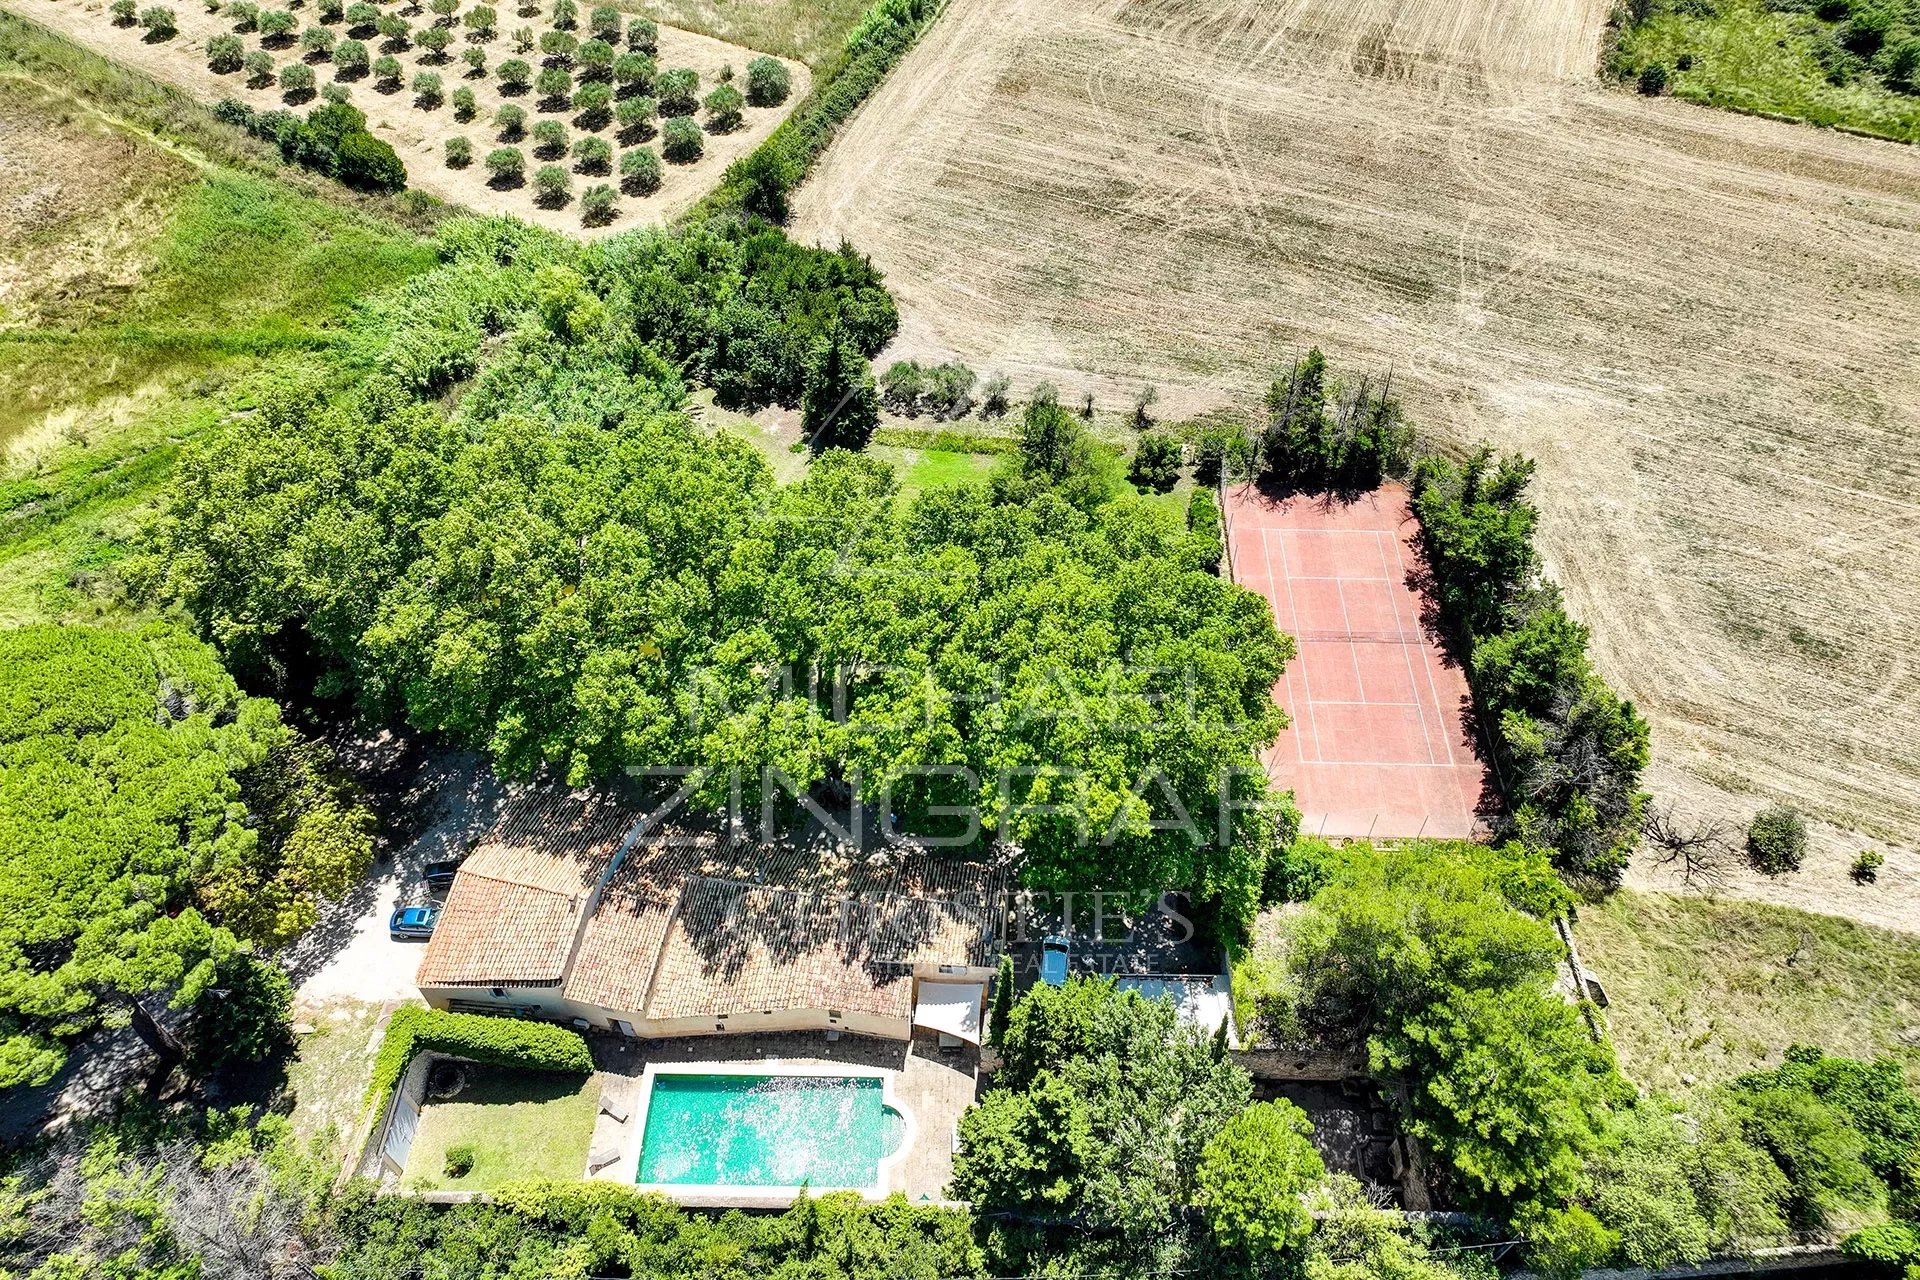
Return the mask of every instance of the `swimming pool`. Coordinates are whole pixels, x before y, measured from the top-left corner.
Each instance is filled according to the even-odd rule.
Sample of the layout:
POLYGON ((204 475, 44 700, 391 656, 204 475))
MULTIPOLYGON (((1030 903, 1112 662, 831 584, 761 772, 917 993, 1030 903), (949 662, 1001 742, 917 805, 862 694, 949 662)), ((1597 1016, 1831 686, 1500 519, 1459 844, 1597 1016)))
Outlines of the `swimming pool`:
POLYGON ((749 1068, 666 1071, 650 1068, 636 1182, 644 1186, 773 1191, 851 1189, 877 1194, 883 1191, 883 1167, 904 1151, 908 1126, 905 1116, 888 1099, 888 1081, 880 1074, 787 1074, 749 1068))

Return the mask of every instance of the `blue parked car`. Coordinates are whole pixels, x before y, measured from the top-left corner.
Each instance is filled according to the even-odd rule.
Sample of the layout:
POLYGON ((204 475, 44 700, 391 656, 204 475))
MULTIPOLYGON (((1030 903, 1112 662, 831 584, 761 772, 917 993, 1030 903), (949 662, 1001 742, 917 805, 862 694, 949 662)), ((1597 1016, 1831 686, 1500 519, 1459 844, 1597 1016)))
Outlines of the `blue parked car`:
POLYGON ((396 909, 390 919, 390 933, 394 938, 412 939, 425 939, 432 935, 440 910, 439 906, 404 906, 396 909))
POLYGON ((1043 983, 1058 986, 1064 985, 1068 977, 1070 940, 1063 935, 1049 935, 1043 939, 1040 976, 1043 983))

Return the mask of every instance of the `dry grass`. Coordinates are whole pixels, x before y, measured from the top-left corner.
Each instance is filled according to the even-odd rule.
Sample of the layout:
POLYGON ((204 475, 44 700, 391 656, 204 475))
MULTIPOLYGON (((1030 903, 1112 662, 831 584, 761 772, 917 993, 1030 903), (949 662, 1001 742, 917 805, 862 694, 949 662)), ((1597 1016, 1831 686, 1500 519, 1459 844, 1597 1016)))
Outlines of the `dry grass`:
POLYGON ((1904 1062, 1910 1080, 1920 1084, 1920 948, 1911 937, 1828 917, 1762 904, 1623 891, 1602 904, 1582 908, 1575 934, 1584 961, 1604 982, 1611 1000, 1608 1017, 1624 1071, 1643 1086, 1672 1089, 1711 1084, 1780 1060, 1781 1051, 1793 1043, 1816 1043, 1834 1052, 1864 1058, 1890 1054, 1904 1062))
MULTIPOLYGON (((1912 866, 1920 815, 1920 501, 1920 151, 1607 89, 1594 78, 1605 0, 1470 0, 1260 5, 1224 0, 958 0, 841 137, 799 199, 798 233, 807 240, 852 239, 884 268, 904 307, 899 356, 960 359, 1124 403, 1143 376, 1157 380, 1173 416, 1251 395, 1278 361, 1313 341, 1344 367, 1392 366, 1416 419, 1450 444, 1487 439, 1537 456, 1546 550, 1610 677, 1647 711, 1657 732, 1653 788, 1693 811, 1744 818, 1769 796, 1908 850, 1889 859, 1912 866)), ((1920 929, 1920 876, 1862 900, 1836 870, 1863 839, 1819 829, 1820 870, 1772 889, 1801 905, 1839 911, 1877 901, 1886 921, 1920 929)))
MULTIPOLYGON (((351 104, 366 113, 370 130, 394 146, 407 168, 409 186, 478 212, 506 213, 574 234, 605 234, 669 219, 692 204, 718 181, 727 165, 763 140, 806 94, 811 81, 804 65, 789 61, 793 92, 779 108, 747 108, 743 126, 729 134, 707 134, 701 159, 690 164, 664 163, 662 187, 651 196, 619 195, 616 216, 599 227, 583 228, 578 197, 589 185, 619 185, 618 155, 639 146, 660 154, 659 136, 622 146, 612 123, 591 132, 613 142, 614 160, 610 174, 575 173, 572 157, 552 162, 534 157, 531 139, 506 144, 492 121, 499 106, 511 100, 524 107, 528 120, 561 119, 572 142, 588 135, 571 112, 541 112, 536 92, 503 98, 494 70, 500 63, 518 55, 539 70, 540 51, 516 55, 510 33, 526 25, 538 35, 551 27, 546 18, 521 18, 512 2, 497 6, 500 29, 481 46, 487 53, 487 74, 469 77, 460 53, 471 45, 457 21, 445 61, 432 63, 419 45, 397 54, 405 89, 382 93, 371 76, 348 83, 351 104), (526 156, 528 183, 512 189, 493 186, 482 162, 489 151, 501 145, 518 146, 526 156), (566 204, 551 209, 536 204, 531 175, 546 163, 560 163, 572 173, 573 196, 566 204), (419 107, 409 86, 422 69, 440 75, 447 100, 432 109, 419 107), (474 161, 464 169, 448 168, 443 155, 447 138, 464 135, 473 147, 474 161), (449 99, 459 86, 473 89, 479 110, 471 121, 459 122, 449 99)), ((6 0, 6 7, 116 61, 185 90, 208 103, 232 96, 259 110, 288 108, 277 86, 248 88, 244 72, 216 74, 208 69, 205 47, 209 37, 233 31, 231 21, 192 2, 174 5, 180 32, 170 40, 148 43, 139 27, 115 27, 102 0, 6 0)), ((660 28, 658 67, 691 67, 700 73, 702 97, 714 88, 725 65, 741 76, 754 51, 691 32, 660 28)), ((268 49, 279 66, 308 60, 321 87, 335 79, 331 62, 305 59, 298 45, 268 49)), ((433 21, 433 14, 388 2, 382 8, 402 15, 417 32, 433 21)), ((296 10, 300 31, 318 22, 311 6, 296 10)), ((241 36, 250 53, 263 47, 257 32, 241 36)), ((365 39, 372 57, 386 51, 380 36, 365 39)), ((291 106, 304 115, 319 98, 291 106)), ((347 24, 338 21, 328 28, 342 38, 347 24)))
POLYGON ((614 0, 617 7, 735 44, 798 60, 817 70, 842 48, 846 37, 869 5, 870 0, 614 0))

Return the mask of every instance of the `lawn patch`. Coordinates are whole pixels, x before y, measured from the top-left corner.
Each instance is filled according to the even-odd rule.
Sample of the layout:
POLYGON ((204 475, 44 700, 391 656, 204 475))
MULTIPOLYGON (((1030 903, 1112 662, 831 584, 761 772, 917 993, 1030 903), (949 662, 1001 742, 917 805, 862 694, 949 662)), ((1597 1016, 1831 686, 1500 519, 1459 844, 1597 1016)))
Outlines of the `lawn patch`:
POLYGON ((403 1177, 408 1185, 482 1191, 509 1181, 534 1178, 577 1179, 583 1176, 598 1109, 598 1085, 589 1077, 469 1065, 466 1085, 452 1098, 425 1102, 403 1177), (447 1176, 449 1150, 471 1147, 471 1168, 464 1176, 447 1176))
POLYGON ((1584 961, 1603 982, 1611 999, 1608 1017, 1623 1069, 1641 1086, 1674 1090, 1720 1082, 1757 1067, 1777 1064, 1784 1049, 1794 1043, 1818 1044, 1830 1052, 1865 1059, 1888 1054, 1903 1062, 1910 1081, 1920 1081, 1920 1047, 1902 1034, 1920 1020, 1920 943, 1912 937, 1786 907, 1623 890, 1601 903, 1581 907, 1575 935, 1584 961))

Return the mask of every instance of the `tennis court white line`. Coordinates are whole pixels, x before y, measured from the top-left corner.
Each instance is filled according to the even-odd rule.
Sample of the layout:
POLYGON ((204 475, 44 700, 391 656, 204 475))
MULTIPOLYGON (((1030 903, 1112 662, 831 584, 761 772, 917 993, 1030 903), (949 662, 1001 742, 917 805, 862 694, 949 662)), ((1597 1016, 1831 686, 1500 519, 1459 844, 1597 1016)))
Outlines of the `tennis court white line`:
MULTIPOLYGON (((1422 648, 1423 663, 1432 697, 1432 705, 1440 711, 1443 727, 1446 723, 1445 705, 1439 697, 1436 683, 1433 678, 1432 655, 1422 648)), ((1396 560, 1404 581, 1406 571, 1403 542, 1396 536, 1395 545, 1396 560)), ((1448 766, 1455 764, 1452 741, 1446 743, 1448 766)))

